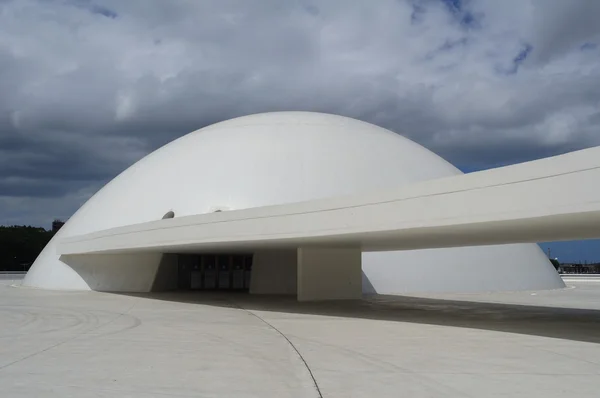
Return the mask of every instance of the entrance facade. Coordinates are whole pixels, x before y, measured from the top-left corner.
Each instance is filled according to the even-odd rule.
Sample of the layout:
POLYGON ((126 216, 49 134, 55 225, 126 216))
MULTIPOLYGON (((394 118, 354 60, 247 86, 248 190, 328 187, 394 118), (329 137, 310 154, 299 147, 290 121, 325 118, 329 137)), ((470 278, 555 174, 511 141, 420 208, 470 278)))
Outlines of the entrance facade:
POLYGON ((214 290, 245 291, 249 291, 252 271, 253 256, 250 254, 179 254, 177 259, 178 265, 178 290, 214 290))

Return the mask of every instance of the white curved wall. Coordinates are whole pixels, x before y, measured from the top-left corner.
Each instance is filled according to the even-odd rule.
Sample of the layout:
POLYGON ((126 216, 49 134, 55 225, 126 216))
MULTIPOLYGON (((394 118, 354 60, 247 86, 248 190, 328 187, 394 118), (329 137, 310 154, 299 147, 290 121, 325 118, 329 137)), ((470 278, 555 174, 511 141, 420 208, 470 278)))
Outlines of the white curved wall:
MULTIPOLYGON (((455 167, 416 143, 379 127, 351 119, 332 115, 300 112, 282 112, 248 116, 216 124, 189 134, 159 149, 133 165, 99 191, 69 220, 39 256, 24 281, 24 285, 61 289, 89 289, 91 285, 100 290, 110 290, 110 286, 98 286, 98 270, 66 264, 58 258, 54 248, 56 238, 88 233, 109 228, 161 219, 170 210, 175 211, 175 217, 210 212, 217 208, 238 209, 372 191, 461 173, 455 167)), ((492 248, 462 248, 406 252, 364 253, 363 270, 375 290, 381 293, 399 293, 411 291, 440 291, 511 290, 564 287, 558 275, 536 245, 523 245, 523 250, 511 245, 492 248), (436 273, 438 264, 451 262, 478 275, 467 278, 452 278, 457 269, 448 266, 436 273), (507 262, 506 257, 520 260, 507 262), (419 267, 411 266, 418 261, 419 267)), ((127 279, 139 277, 149 279, 156 271, 158 264, 148 264, 147 271, 150 275, 121 274, 120 287, 127 291, 127 279)))
POLYGON ((565 287, 562 280, 543 252, 536 244, 512 244, 461 248, 417 250, 398 252, 375 252, 363 254, 363 271, 367 278, 363 277, 363 292, 385 294, 422 293, 438 293, 442 292, 465 293, 496 291, 540 290, 565 287))

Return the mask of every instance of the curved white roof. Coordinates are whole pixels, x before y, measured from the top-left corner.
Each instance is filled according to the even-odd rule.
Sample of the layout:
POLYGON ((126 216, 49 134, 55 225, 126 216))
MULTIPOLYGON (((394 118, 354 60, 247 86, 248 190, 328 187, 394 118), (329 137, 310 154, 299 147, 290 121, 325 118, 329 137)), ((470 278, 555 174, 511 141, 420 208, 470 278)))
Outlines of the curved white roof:
MULTIPOLYGON (((59 236, 78 235, 131 224, 159 220, 172 211, 175 217, 223 210, 248 208, 379 190, 425 180, 460 174, 458 169, 423 147, 399 135, 374 125, 335 115, 301 112, 278 112, 241 117, 206 127, 178 139, 150 154, 123 172, 92 197, 59 231, 59 236)), ((405 252, 364 253, 363 270, 376 290, 383 293, 414 291, 460 291, 547 288, 564 286, 537 245, 512 245, 508 246, 446 249, 405 252), (468 278, 452 278, 462 266, 462 272, 474 273, 478 276, 470 283, 468 278), (439 266, 454 262, 455 268, 439 266), (510 258, 515 265, 505 263, 510 258)), ((53 240, 37 259, 25 280, 26 285, 45 287, 87 289, 87 284, 55 254, 53 240)))

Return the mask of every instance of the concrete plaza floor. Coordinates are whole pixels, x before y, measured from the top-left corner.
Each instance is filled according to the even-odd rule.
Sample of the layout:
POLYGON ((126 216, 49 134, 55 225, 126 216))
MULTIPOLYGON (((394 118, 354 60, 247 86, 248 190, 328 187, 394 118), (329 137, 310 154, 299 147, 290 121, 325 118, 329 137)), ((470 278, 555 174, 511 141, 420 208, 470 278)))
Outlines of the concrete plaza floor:
POLYGON ((355 302, 299 303, 286 298, 241 295, 177 293, 146 295, 124 295, 89 292, 60 292, 14 287, 7 281, 0 281, 0 397, 321 397, 600 397, 600 283, 574 283, 567 289, 553 291, 441 296, 423 298, 378 296, 355 302))

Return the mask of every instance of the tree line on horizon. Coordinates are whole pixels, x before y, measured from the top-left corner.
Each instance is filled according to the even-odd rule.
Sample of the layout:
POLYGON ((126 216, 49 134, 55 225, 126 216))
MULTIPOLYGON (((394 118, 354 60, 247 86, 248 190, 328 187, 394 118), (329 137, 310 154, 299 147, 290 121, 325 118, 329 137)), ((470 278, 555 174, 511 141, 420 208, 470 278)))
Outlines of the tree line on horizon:
POLYGON ((25 226, 14 225, 12 226, 0 226, 0 271, 27 271, 40 253, 54 235, 55 231, 51 230, 47 230, 41 227, 25 226))

